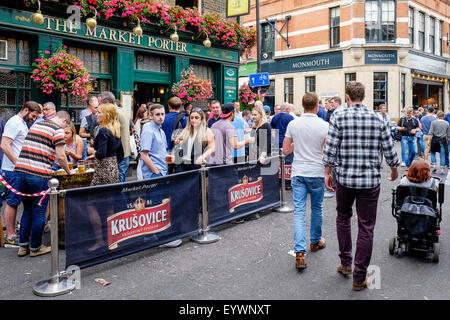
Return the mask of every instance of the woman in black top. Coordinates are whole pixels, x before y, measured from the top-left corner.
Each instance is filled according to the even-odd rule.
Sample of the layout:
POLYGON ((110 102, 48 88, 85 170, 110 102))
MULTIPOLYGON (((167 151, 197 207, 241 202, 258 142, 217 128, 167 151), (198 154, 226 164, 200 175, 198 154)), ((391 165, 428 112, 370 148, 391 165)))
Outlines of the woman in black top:
POLYGON ((261 106, 257 106, 252 109, 253 126, 250 135, 255 138, 255 143, 249 146, 249 160, 258 160, 261 164, 265 164, 265 159, 271 155, 271 127, 268 121, 265 113, 261 106))

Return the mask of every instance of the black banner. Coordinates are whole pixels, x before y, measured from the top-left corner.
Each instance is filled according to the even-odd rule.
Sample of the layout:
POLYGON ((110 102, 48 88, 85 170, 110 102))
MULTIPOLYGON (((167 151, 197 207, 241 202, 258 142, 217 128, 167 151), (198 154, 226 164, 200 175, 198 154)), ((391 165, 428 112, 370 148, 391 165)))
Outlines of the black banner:
POLYGON ((182 173, 158 178, 118 184, 65 190, 66 254, 66 266, 75 265, 81 268, 90 266, 153 247, 175 240, 194 235, 199 232, 199 205, 200 199, 199 170, 182 173))
POLYGON ((278 157, 274 157, 269 164, 263 165, 256 163, 250 163, 222 166, 210 167, 208 171, 208 215, 209 219, 208 224, 211 227, 266 209, 280 205, 280 185, 278 175, 278 157))

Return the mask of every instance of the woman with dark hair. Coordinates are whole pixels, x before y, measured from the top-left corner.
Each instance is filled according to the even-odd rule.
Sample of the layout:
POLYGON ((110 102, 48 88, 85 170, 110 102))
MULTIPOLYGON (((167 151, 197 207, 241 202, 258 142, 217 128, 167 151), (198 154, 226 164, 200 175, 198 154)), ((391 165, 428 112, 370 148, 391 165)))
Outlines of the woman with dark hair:
POLYGON ((143 124, 144 119, 147 119, 148 117, 148 112, 147 107, 148 106, 144 105, 137 110, 135 119, 133 125, 133 132, 139 137, 142 130, 143 124))
POLYGON ((438 189, 439 181, 431 176, 430 167, 427 162, 421 159, 413 161, 405 176, 400 180, 400 185, 406 186, 410 186, 428 188, 437 191, 438 189))

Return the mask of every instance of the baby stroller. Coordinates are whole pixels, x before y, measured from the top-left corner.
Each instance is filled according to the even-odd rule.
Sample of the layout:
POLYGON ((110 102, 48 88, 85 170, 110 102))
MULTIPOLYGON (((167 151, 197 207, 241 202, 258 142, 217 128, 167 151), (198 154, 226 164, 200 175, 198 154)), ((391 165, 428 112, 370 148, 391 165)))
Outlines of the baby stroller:
POLYGON ((444 201, 444 183, 437 177, 432 178, 439 180, 439 186, 438 191, 423 187, 410 186, 400 185, 392 190, 392 214, 398 223, 397 236, 390 239, 389 244, 389 253, 399 255, 413 251, 419 251, 427 254, 427 258, 431 258, 431 262, 439 262, 439 246, 440 224, 442 216, 442 205, 444 201))

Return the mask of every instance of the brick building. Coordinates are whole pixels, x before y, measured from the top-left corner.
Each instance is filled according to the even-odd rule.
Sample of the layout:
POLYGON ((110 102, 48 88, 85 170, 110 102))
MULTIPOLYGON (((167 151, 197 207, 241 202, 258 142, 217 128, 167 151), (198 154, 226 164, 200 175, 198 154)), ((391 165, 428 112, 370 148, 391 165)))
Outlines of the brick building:
MULTIPOLYGON (((404 106, 434 105, 437 109, 448 111, 449 101, 449 81, 450 74, 449 51, 450 2, 446 0, 435 1, 419 0, 410 1, 402 0, 348 0, 336 1, 304 0, 260 0, 261 46, 261 72, 270 72, 271 86, 268 91, 268 103, 292 102, 297 108, 301 105, 301 98, 305 92, 312 91, 325 98, 336 94, 344 98, 345 84, 352 79, 364 83, 366 90, 365 104, 376 110, 381 103, 387 103, 390 116, 398 119, 404 106)), ((255 25, 255 0, 251 0, 251 14, 243 17, 243 25, 255 25)), ((256 56, 256 48, 245 68, 253 72, 256 56)))

